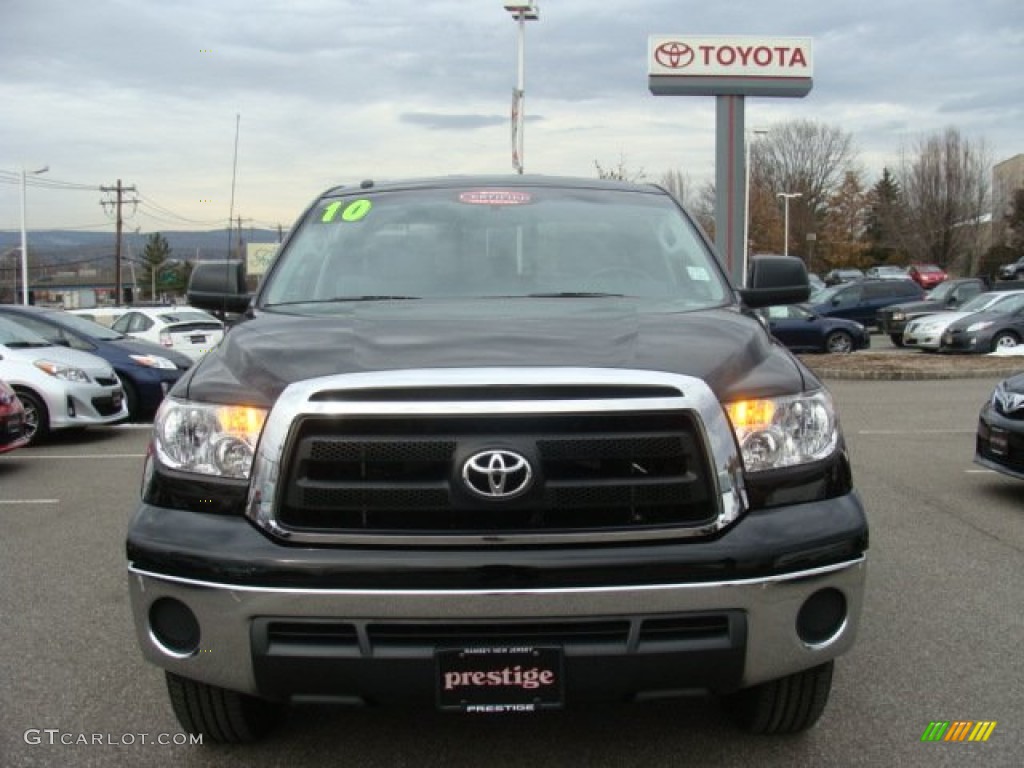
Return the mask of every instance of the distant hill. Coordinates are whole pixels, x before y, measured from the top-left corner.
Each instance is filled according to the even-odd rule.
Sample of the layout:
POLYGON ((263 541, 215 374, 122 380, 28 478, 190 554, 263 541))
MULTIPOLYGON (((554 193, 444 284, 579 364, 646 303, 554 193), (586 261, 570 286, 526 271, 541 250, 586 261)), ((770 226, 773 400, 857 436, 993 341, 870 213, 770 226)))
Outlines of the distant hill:
MULTIPOLYGON (((34 265, 95 261, 114 254, 114 233, 67 230, 34 230, 28 233, 28 251, 34 265)), ((237 243, 238 232, 222 229, 201 231, 159 231, 167 239, 174 257, 181 259, 223 259, 237 243)), ((139 260, 147 238, 153 233, 132 233, 123 234, 122 257, 139 260)), ((264 229, 242 229, 243 243, 278 243, 278 231, 264 229)), ((20 232, 0 231, 0 255, 20 246, 20 232)))

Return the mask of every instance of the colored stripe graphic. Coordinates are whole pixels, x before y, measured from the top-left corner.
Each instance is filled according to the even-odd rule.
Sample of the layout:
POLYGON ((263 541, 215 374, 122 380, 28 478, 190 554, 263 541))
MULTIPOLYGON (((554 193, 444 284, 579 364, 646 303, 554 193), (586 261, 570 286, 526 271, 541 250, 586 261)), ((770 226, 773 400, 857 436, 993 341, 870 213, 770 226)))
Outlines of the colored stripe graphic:
POLYGON ((977 741, 982 742, 987 741, 994 730, 994 729, 998 721, 980 721, 973 730, 969 738, 970 741, 977 741))
POLYGON ((963 741, 966 737, 974 721, 953 721, 951 726, 945 737, 944 741, 963 741))
POLYGON ((982 742, 988 741, 998 721, 931 721, 923 732, 920 741, 925 742, 936 742, 940 741, 953 742, 961 742, 965 741, 982 742))

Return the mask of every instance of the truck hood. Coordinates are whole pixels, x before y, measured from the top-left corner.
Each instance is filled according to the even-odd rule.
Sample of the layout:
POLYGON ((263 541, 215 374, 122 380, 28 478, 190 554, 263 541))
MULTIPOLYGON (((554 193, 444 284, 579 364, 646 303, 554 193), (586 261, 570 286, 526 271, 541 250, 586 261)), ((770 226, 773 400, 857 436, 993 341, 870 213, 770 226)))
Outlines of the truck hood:
POLYGON ((796 393, 819 385, 812 375, 768 335, 761 323, 733 308, 682 312, 677 306, 655 308, 625 299, 553 299, 493 299, 477 301, 415 301, 350 304, 330 315, 304 316, 262 313, 237 325, 175 386, 172 395, 208 402, 270 406, 287 384, 323 375, 392 370, 495 366, 536 367, 572 366, 653 370, 695 376, 705 380, 720 399, 796 393))

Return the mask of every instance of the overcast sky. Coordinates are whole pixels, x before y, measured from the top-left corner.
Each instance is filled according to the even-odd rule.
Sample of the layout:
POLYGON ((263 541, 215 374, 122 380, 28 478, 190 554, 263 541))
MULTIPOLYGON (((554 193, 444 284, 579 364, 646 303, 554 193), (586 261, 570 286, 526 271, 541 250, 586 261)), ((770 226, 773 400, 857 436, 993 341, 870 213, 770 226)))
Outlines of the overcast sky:
MULTIPOLYGON (((516 24, 497 0, 0 0, 0 231, 20 229, 20 171, 50 166, 28 186, 28 228, 114 229, 98 186, 134 185, 142 202, 125 228, 144 232, 223 227, 231 207, 236 115, 240 115, 234 209, 247 226, 288 226, 317 193, 330 186, 364 179, 479 172, 512 173, 509 112, 516 71, 516 24)), ((526 172, 595 176, 595 161, 608 168, 620 163, 655 180, 667 170, 680 170, 698 186, 714 176, 715 99, 653 96, 647 86, 647 45, 650 34, 807 37, 813 40, 814 87, 804 99, 747 98, 747 128, 806 118, 851 132, 869 183, 923 137, 951 126, 987 146, 995 163, 1024 151, 1024 0, 815 0, 694 2, 690 0, 539 0, 540 19, 526 25, 526 172)))

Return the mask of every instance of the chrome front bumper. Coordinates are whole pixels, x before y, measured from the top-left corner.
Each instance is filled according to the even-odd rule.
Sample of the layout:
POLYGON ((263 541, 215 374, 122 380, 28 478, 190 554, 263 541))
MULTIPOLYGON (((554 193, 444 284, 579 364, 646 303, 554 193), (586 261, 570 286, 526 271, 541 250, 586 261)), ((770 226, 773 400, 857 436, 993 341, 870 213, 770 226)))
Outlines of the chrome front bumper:
POLYGON ((823 663, 847 651, 854 641, 860 617, 867 566, 866 556, 835 565, 764 578, 720 582, 523 590, 381 590, 264 588, 213 583, 166 576, 130 566, 130 594, 138 637, 146 659, 181 676, 233 690, 259 695, 253 661, 252 621, 259 618, 416 621, 473 620, 477 621, 582 619, 714 611, 741 611, 746 615, 747 630, 742 681, 744 687, 785 676, 823 663), (157 640, 149 624, 150 607, 161 598, 172 598, 185 604, 198 618, 200 649, 188 654, 171 651, 157 640), (810 596, 826 587, 840 591, 846 600, 846 617, 837 631, 826 641, 812 645, 801 641, 796 629, 798 611, 810 596))

